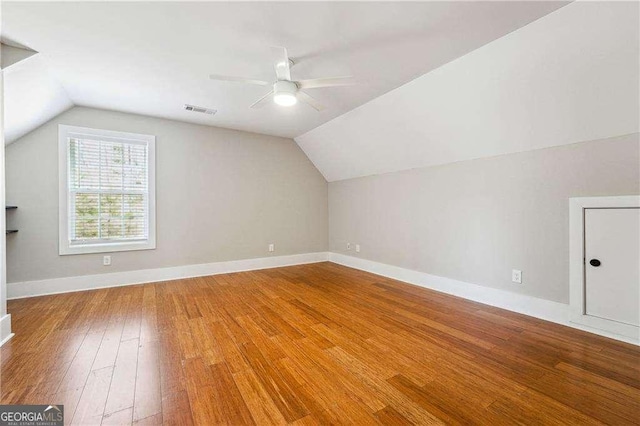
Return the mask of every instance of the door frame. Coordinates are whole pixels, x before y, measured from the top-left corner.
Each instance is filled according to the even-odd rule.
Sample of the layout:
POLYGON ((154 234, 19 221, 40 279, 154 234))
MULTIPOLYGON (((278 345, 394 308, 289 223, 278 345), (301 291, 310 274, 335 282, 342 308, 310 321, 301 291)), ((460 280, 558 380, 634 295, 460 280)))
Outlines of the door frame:
POLYGON ((640 327, 587 315, 585 313, 585 210, 591 208, 640 208, 640 196, 608 196, 604 197, 577 197, 569 199, 570 209, 570 321, 576 323, 603 330, 630 338, 640 343, 640 327))

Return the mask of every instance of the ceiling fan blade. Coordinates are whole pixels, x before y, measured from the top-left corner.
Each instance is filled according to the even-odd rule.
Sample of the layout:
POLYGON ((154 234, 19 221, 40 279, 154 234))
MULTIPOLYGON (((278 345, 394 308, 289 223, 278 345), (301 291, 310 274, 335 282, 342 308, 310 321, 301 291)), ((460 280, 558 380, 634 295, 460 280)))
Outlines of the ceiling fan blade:
POLYGON ((300 91, 298 91, 296 97, 297 95, 298 100, 302 101, 302 102, 306 103, 318 111, 321 111, 325 109, 324 105, 320 104, 316 99, 305 93, 300 91))
POLYGON ((254 108, 254 109, 263 107, 267 102, 266 101, 274 94, 273 90, 272 90, 251 105, 250 104, 250 108, 254 108))
POLYGON ((298 81, 296 83, 300 89, 320 88, 325 87, 330 87, 343 86, 354 85, 355 81, 353 77, 349 76, 344 77, 322 78, 314 79, 310 79, 298 81))
POLYGON ((226 76, 222 75, 210 74, 209 78, 213 80, 232 82, 245 83, 257 85, 267 86, 273 84, 265 81, 251 79, 247 79, 239 77, 226 76))
POLYGON ((275 70, 278 80, 284 80, 289 81, 291 80, 290 69, 290 60, 286 48, 282 47, 271 47, 272 54, 274 61, 275 70))

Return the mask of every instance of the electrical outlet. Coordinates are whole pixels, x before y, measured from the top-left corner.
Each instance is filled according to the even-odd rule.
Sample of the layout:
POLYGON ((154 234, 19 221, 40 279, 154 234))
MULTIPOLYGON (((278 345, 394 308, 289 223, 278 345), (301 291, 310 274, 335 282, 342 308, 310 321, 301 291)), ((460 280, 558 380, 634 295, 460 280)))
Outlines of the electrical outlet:
POLYGON ((103 256, 103 265, 106 266, 110 266, 111 264, 111 256, 103 256))
POLYGON ((360 246, 361 245, 357 244, 355 246, 355 251, 359 253, 360 251, 360 246))
POLYGON ((517 283, 522 283, 522 271, 513 269, 512 272, 512 282, 517 283))
POLYGON ((274 252, 275 250, 275 245, 273 244, 269 244, 268 249, 269 252, 274 252))
POLYGON ((346 248, 347 250, 351 250, 351 243, 347 243, 346 248))

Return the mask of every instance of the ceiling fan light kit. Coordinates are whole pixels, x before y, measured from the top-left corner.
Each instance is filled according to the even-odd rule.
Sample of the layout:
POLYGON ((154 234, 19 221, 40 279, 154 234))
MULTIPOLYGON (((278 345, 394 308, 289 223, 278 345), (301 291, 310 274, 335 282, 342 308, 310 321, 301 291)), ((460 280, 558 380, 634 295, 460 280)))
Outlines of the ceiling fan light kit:
POLYGON ((272 47, 272 52, 274 60, 274 67, 276 75, 276 81, 272 83, 266 81, 213 74, 210 75, 210 79, 220 81, 242 83, 264 86, 272 85, 272 90, 252 104, 249 108, 259 108, 263 106, 269 98, 273 98, 274 103, 278 105, 287 107, 295 105, 298 101, 305 103, 318 111, 322 111, 325 107, 314 98, 301 90, 303 89, 322 88, 330 87, 345 86, 354 84, 352 77, 321 78, 295 81, 291 80, 290 67, 295 63, 288 56, 286 49, 281 47, 272 47))
POLYGON ((297 103, 297 99, 296 95, 298 88, 296 84, 290 81, 277 81, 273 87, 273 92, 274 94, 273 99, 276 104, 282 106, 292 106, 297 103))

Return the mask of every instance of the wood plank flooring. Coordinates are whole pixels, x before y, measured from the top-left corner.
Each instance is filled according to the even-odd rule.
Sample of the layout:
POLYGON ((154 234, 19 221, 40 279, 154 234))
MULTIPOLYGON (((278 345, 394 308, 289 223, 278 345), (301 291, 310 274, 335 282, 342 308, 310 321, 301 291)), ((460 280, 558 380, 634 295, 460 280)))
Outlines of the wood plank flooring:
POLYGON ((640 348, 554 324, 329 263, 314 264, 9 301, 16 336, 1 349, 1 403, 64 404, 67 423, 86 425, 294 424, 299 425, 336 424, 495 424, 638 424, 640 417, 640 348))

